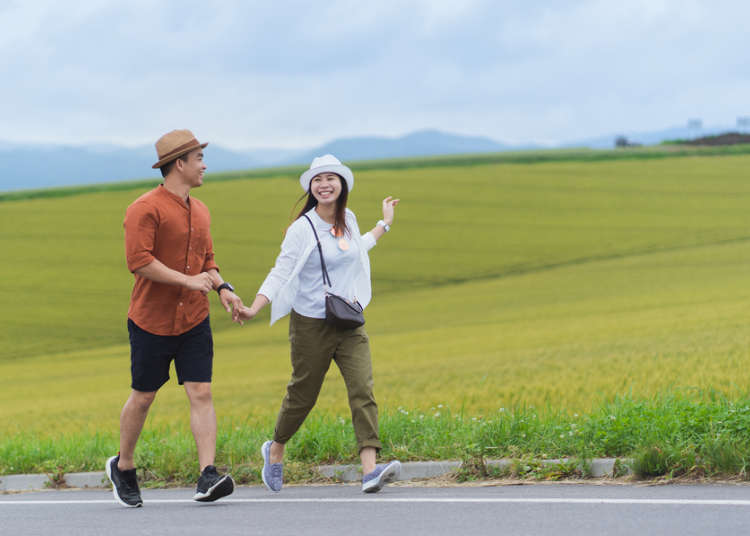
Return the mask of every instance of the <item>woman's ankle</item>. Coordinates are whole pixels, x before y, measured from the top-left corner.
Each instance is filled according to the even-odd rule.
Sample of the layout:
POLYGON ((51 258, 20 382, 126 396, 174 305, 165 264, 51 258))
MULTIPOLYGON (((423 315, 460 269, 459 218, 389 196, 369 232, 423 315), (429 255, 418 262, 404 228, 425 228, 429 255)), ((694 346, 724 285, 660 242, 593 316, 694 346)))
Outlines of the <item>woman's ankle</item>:
POLYGON ((273 441, 270 446, 269 459, 271 463, 282 463, 284 454, 285 446, 284 444, 273 441))

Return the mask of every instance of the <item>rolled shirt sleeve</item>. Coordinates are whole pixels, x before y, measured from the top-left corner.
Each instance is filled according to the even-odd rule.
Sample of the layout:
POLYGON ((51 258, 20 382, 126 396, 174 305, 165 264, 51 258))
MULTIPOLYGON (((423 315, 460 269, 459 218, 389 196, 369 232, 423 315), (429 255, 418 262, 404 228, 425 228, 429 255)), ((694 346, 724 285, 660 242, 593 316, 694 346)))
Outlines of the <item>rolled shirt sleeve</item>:
POLYGON ((211 237, 209 234, 208 239, 208 246, 206 252, 202 271, 208 271, 214 268, 216 271, 220 271, 219 267, 215 261, 215 255, 213 246, 213 242, 211 237))
POLYGON ((154 250, 155 240, 158 224, 158 216, 147 203, 133 203, 126 212, 124 223, 126 256, 127 266, 131 273, 155 261, 154 250))

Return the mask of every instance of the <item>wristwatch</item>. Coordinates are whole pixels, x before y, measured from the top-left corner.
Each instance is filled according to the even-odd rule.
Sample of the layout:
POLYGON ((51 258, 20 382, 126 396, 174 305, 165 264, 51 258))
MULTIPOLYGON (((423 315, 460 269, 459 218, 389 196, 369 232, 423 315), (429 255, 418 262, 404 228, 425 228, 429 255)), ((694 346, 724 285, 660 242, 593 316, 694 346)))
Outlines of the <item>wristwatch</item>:
POLYGON ((388 232, 390 229, 390 225, 386 224, 384 220, 381 220, 377 221, 376 225, 383 227, 385 232, 388 232))
POLYGON ((235 290, 233 286, 228 282, 224 282, 216 288, 217 293, 220 294, 221 290, 226 289, 230 290, 232 293, 235 290))

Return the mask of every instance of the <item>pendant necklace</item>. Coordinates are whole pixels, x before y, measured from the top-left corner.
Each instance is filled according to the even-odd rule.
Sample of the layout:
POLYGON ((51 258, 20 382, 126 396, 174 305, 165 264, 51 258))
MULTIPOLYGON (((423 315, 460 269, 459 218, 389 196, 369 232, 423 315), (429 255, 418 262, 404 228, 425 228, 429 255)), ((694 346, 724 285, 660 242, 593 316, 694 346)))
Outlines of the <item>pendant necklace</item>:
POLYGON ((346 251, 350 248, 349 243, 343 236, 343 232, 339 233, 335 226, 330 229, 331 234, 335 237, 339 237, 338 246, 341 251, 346 251))

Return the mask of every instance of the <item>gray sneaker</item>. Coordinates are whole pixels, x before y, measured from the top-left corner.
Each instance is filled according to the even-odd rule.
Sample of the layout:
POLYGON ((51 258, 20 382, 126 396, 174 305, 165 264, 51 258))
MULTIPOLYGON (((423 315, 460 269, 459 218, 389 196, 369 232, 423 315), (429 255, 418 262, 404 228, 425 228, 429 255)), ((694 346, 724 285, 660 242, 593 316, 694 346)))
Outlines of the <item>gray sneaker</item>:
POLYGON ((264 443, 261 448, 264 464, 262 471, 262 479, 265 485, 270 491, 277 492, 281 490, 283 483, 283 463, 270 463, 270 448, 273 441, 269 440, 264 443))
POLYGON ((398 480, 400 475, 401 465, 399 461, 395 460, 387 464, 383 465, 377 465, 375 469, 363 477, 362 482, 362 491, 366 493, 375 493, 381 490, 386 484, 398 480))

